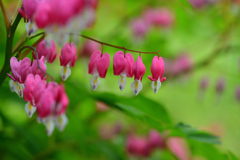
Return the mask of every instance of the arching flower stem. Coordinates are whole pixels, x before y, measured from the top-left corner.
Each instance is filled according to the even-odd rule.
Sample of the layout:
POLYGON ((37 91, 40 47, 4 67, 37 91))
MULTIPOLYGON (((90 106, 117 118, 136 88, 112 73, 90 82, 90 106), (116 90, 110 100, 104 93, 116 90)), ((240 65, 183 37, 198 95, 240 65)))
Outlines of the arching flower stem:
POLYGON ((114 45, 99 41, 95 39, 88 37, 84 35, 78 34, 68 33, 71 35, 77 35, 82 37, 96 42, 102 45, 106 45, 111 47, 121 49, 125 51, 135 52, 136 53, 151 54, 157 54, 158 56, 159 58, 159 56, 158 52, 146 52, 138 51, 130 49, 128 49, 124 47, 114 45))

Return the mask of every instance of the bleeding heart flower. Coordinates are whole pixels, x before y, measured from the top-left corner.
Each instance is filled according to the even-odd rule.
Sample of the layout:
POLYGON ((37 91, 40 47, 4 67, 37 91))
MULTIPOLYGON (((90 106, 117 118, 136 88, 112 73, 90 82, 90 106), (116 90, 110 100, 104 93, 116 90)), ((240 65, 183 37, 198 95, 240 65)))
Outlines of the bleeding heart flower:
POLYGON ((120 78, 118 82, 120 90, 122 91, 124 88, 126 84, 126 76, 129 77, 133 77, 133 73, 132 69, 133 69, 134 60, 133 56, 129 53, 124 54, 122 51, 117 51, 119 52, 116 52, 113 58, 113 63, 114 75, 120 75, 120 78))
POLYGON ((14 91, 21 97, 23 97, 23 93, 24 83, 29 72, 29 69, 31 65, 31 60, 28 58, 27 57, 22 60, 18 61, 16 57, 12 57, 10 60, 10 64, 12 71, 12 73, 13 77, 10 76, 15 83, 11 82, 10 85, 11 91, 14 87, 14 91))
POLYGON ((161 57, 154 56, 152 63, 151 68, 152 77, 150 76, 147 77, 152 81, 153 81, 151 86, 152 86, 154 93, 156 94, 159 89, 161 85, 161 81, 162 82, 166 80, 166 77, 163 77, 164 72, 165 70, 163 58, 161 57))
MULTIPOLYGON (((56 58, 57 55, 56 50, 56 45, 53 39, 51 39, 51 43, 50 46, 47 45, 45 40, 41 41, 36 47, 36 48, 38 52, 39 57, 40 57, 44 56, 45 60, 45 64, 46 62, 50 63, 54 63, 53 62, 56 58)), ((35 54, 33 54, 33 55, 36 60, 35 54)))
POLYGON ((90 59, 89 66, 89 68, 88 73, 93 75, 93 77, 90 82, 92 87, 92 90, 95 90, 100 83, 99 77, 104 78, 105 78, 110 62, 110 57, 108 53, 104 53, 102 56, 102 52, 98 50, 93 53, 90 59))
POLYGON ((69 42, 67 42, 63 47, 61 51, 60 61, 60 65, 63 66, 63 67, 60 73, 62 78, 62 80, 66 81, 65 80, 71 75, 71 72, 70 67, 74 67, 75 63, 77 59, 77 54, 76 56, 77 50, 76 45, 73 43, 69 44, 69 42))
POLYGON ((142 59, 139 55, 138 58, 136 62, 134 63, 133 68, 134 81, 131 85, 131 88, 134 94, 137 95, 142 89, 142 83, 141 83, 143 75, 144 75, 146 70, 145 66, 142 61, 142 59))
POLYGON ((46 127, 47 131, 47 134, 50 136, 52 133, 56 124, 58 128, 61 132, 65 127, 68 122, 68 120, 65 114, 67 106, 68 106, 69 102, 68 98, 65 92, 64 87, 54 82, 50 82, 47 87, 42 93, 41 97, 36 105, 37 107, 37 112, 39 117, 43 122, 46 127))
POLYGON ((34 60, 32 65, 29 69, 29 73, 32 73, 34 75, 38 75, 42 78, 44 77, 46 73, 46 69, 44 56, 42 56, 39 60, 40 69, 39 67, 38 69, 38 64, 37 60, 34 60))
POLYGON ((23 90, 24 96, 24 100, 29 102, 27 102, 26 106, 25 104, 25 110, 29 117, 32 117, 33 114, 36 110, 35 103, 33 95, 33 93, 35 85, 41 81, 41 77, 38 75, 29 74, 27 77, 25 84, 25 88, 23 90))
POLYGON ((165 146, 164 141, 161 136, 158 132, 159 131, 153 130, 151 130, 148 137, 149 141, 149 146, 151 149, 158 148, 164 148, 165 146))

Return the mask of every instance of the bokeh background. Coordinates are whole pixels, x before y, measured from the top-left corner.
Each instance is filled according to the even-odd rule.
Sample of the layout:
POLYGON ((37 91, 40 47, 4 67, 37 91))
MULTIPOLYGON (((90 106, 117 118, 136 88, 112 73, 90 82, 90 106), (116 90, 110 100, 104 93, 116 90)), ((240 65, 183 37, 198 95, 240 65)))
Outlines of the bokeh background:
MULTIPOLYGON (((190 150, 191 159, 221 159, 219 155, 223 153, 228 155, 233 153, 236 157, 240 157, 239 149, 240 125, 239 117, 240 113, 240 92, 238 88, 240 84, 240 58, 238 53, 240 48, 239 27, 239 2, 231 0, 217 0, 213 1, 195 0, 188 1, 184 0, 173 1, 165 0, 120 0, 100 0, 96 14, 95 24, 90 28, 84 30, 82 34, 107 43, 135 50, 154 52, 160 50, 159 54, 164 58, 166 70, 164 76, 168 78, 162 85, 157 94, 152 93, 151 82, 147 77, 151 72, 150 68, 154 54, 141 54, 146 71, 142 81, 143 89, 134 101, 135 108, 148 108, 150 113, 158 112, 158 106, 165 109, 169 115, 173 124, 176 125, 181 122, 197 129, 205 130, 220 137, 221 145, 210 145, 205 148, 199 144, 197 148, 192 147, 194 142, 186 141, 190 150), (143 18, 145 11, 154 10, 167 10, 165 20, 169 25, 144 26, 144 23, 135 24, 137 20, 143 18), (218 150, 216 154, 211 155, 213 151, 218 150)), ((102 80, 93 97, 89 80, 93 77, 88 74, 89 55, 82 51, 87 39, 80 38, 78 49, 79 57, 70 77, 65 83, 66 91, 70 100, 70 104, 66 113, 69 119, 69 123, 63 132, 58 132, 56 128, 51 138, 46 135, 44 125, 37 123, 35 114, 30 120, 24 110, 25 102, 16 94, 11 92, 8 84, 10 79, 6 78, 0 89, 0 159, 128 159, 133 158, 127 153, 126 140, 130 132, 140 136, 146 136, 153 127, 136 116, 129 114, 124 110, 108 105, 114 103, 116 97, 134 97, 130 86, 134 78, 128 79, 124 91, 120 91, 118 85, 119 76, 113 76, 112 58, 119 49, 104 46, 103 51, 110 53, 111 61, 106 78, 102 80)), ((0 66, 2 67, 4 63, 6 40, 6 34, 2 12, 0 18, 0 66)), ((9 15, 13 20, 21 1, 15 0, 2 0, 9 15)), ((173 154, 166 150, 158 149, 147 158, 152 159, 177 159, 173 154)), ((60 82, 60 62, 58 58, 54 63, 48 65, 47 72, 54 77, 56 81, 60 82)), ((26 34, 24 20, 22 20, 17 29, 14 40, 14 45, 26 34)), ((26 42, 29 46, 34 43, 36 39, 26 42)), ((136 61, 139 53, 132 53, 136 61)), ((154 115, 160 119, 162 115, 154 115)), ((57 52, 61 52, 60 46, 57 52)), ((166 131, 161 135, 167 135, 166 131)))

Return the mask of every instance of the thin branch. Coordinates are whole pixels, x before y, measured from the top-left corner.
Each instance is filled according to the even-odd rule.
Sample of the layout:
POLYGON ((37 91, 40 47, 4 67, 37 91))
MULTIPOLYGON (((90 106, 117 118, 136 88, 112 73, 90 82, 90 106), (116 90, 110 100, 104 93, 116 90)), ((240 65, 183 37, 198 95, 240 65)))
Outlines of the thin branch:
POLYGON ((11 26, 11 23, 8 16, 5 8, 3 4, 2 0, 0 0, 0 6, 3 14, 5 25, 7 31, 7 33, 10 28, 11 26))
MULTIPOLYGON (((25 40, 20 42, 21 41, 18 41, 13 50, 12 55, 13 55, 17 52, 20 47, 26 43, 26 40, 30 40, 37 37, 41 35, 44 35, 45 37, 44 32, 42 32, 40 33, 35 35, 30 37, 31 38, 26 38, 25 40)), ((22 35, 25 36, 26 36, 26 34, 22 35)), ((43 39, 41 38, 40 38, 41 40, 43 39)), ((24 38, 19 38, 22 39, 24 38)))
POLYGON ((87 39, 94 41, 102 45, 106 45, 111 47, 121 49, 125 51, 135 52, 136 53, 151 54, 157 54, 158 56, 159 58, 159 56, 158 52, 146 52, 138 51, 130 49, 128 49, 124 47, 113 45, 103 42, 97 40, 86 36, 84 35, 78 34, 68 33, 71 35, 75 35, 80 36, 87 39))

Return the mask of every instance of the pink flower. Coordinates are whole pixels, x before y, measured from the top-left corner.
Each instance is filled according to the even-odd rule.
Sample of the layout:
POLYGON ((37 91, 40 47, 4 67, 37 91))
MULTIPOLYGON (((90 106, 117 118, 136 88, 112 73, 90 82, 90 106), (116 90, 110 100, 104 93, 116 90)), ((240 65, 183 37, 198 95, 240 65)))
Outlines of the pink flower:
POLYGON ((192 58, 188 56, 190 55, 185 54, 181 54, 174 62, 172 66, 172 73, 175 75, 180 74, 184 72, 188 72, 192 69, 193 65, 193 63, 191 59, 192 58))
POLYGON ((167 140, 167 145, 169 149, 178 159, 183 160, 189 160, 191 159, 190 155, 190 151, 184 139, 179 137, 172 137, 167 140))
POLYGON ((134 81, 131 85, 131 89, 132 89, 134 94, 137 95, 142 89, 142 83, 141 85, 142 78, 145 73, 146 69, 144 63, 143 65, 142 59, 139 55, 138 58, 136 62, 134 63, 133 68, 134 81))
POLYGON ((174 17, 172 13, 169 9, 165 8, 160 8, 162 9, 149 9, 146 11, 145 11, 144 15, 146 22, 150 23, 151 25, 160 26, 166 28, 171 27, 174 21, 174 17))
POLYGON ((134 60, 133 56, 129 53, 124 54, 122 51, 117 51, 119 52, 116 52, 113 58, 113 65, 114 75, 120 75, 120 78, 118 83, 121 91, 123 90, 126 84, 126 76, 129 77, 133 77, 133 73, 132 69, 133 69, 134 60))
POLYGON ((237 101, 240 102, 240 87, 239 85, 236 89, 235 96, 237 101))
POLYGON ((164 141, 161 136, 158 132, 159 131, 153 130, 151 130, 148 137, 149 141, 148 139, 149 143, 149 147, 152 149, 157 148, 164 148, 165 146, 164 141))
MULTIPOLYGON (((56 45, 53 39, 51 39, 51 45, 49 46, 46 45, 46 41, 44 40, 39 43, 36 47, 36 48, 38 52, 38 56, 40 57, 44 56, 45 60, 45 62, 51 63, 55 60, 57 55, 56 50, 56 45)), ((33 54, 35 59, 36 59, 35 54, 33 54)))
POLYGON ((36 106, 40 100, 42 94, 45 90, 47 86, 47 84, 46 80, 41 80, 41 81, 35 84, 33 92, 33 97, 35 104, 36 106))
POLYGON ((40 69, 39 67, 38 69, 38 64, 37 60, 34 60, 32 65, 29 70, 29 73, 32 73, 34 75, 39 75, 42 79, 45 75, 46 73, 46 69, 44 57, 43 55, 39 60, 40 69))
POLYGON ((102 55, 101 51, 98 50, 93 53, 90 59, 89 66, 89 68, 88 73, 93 75, 93 77, 90 82, 92 87, 92 90, 95 90, 100 83, 99 77, 104 78, 105 78, 110 62, 110 57, 108 53, 105 53, 102 55))
POLYGON ((42 92, 41 97, 36 105, 37 107, 37 111, 38 115, 43 121, 46 127, 48 136, 49 135, 51 135, 55 127, 56 124, 58 128, 61 132, 63 130, 68 122, 68 120, 65 114, 67 106, 68 106, 69 102, 68 98, 65 92, 64 87, 54 82, 50 82, 44 91, 42 92))
POLYGON ((100 46, 99 45, 99 44, 93 41, 89 40, 90 41, 86 41, 84 44, 82 49, 80 53, 81 53, 81 56, 85 57, 89 57, 93 54, 92 53, 98 50, 100 46))
POLYGON ((23 90, 24 96, 24 100, 29 102, 25 105, 25 110, 29 117, 32 117, 33 113, 36 111, 35 102, 33 97, 33 93, 35 85, 41 81, 41 77, 38 75, 29 74, 27 77, 25 84, 25 88, 23 90))
POLYGON ((60 65, 63 66, 63 67, 60 73, 62 77, 63 80, 65 81, 71 74, 71 72, 70 67, 74 67, 75 63, 77 59, 77 54, 76 56, 77 50, 77 49, 74 43, 69 44, 69 42, 67 42, 63 47, 61 51, 60 61, 60 65))
POLYGON ((24 11, 26 14, 28 18, 28 19, 32 19, 36 11, 38 6, 41 1, 42 0, 23 0, 23 7, 24 11))
POLYGON ((163 58, 161 57, 154 56, 153 60, 152 61, 151 69, 152 77, 150 76, 147 77, 152 81, 153 81, 151 86, 153 86, 151 87, 153 88, 155 95, 161 86, 161 82, 165 81, 166 79, 166 77, 163 77, 163 75, 165 70, 163 58))
POLYGON ((134 36, 138 38, 144 38, 149 30, 149 24, 147 23, 142 19, 135 19, 133 20, 132 20, 131 24, 131 28, 134 36))
POLYGON ((129 134, 131 135, 128 135, 126 143, 126 148, 128 152, 129 153, 136 156, 144 157, 148 157, 150 154, 150 149, 148 144, 148 140, 146 138, 140 137, 136 137, 135 135, 129 134))
POLYGON ((13 88, 15 92, 21 97, 23 97, 23 93, 24 83, 29 72, 29 69, 31 65, 31 60, 29 58, 25 58, 22 60, 18 61, 16 57, 12 57, 10 60, 10 66, 12 70, 12 73, 13 77, 11 77, 15 83, 10 83, 10 86, 12 90, 13 88))
POLYGON ((39 29, 40 28, 42 29, 48 26, 49 25, 53 24, 54 16, 50 15, 52 14, 52 7, 48 1, 43 2, 38 8, 37 7, 35 18, 36 23, 39 29))

